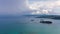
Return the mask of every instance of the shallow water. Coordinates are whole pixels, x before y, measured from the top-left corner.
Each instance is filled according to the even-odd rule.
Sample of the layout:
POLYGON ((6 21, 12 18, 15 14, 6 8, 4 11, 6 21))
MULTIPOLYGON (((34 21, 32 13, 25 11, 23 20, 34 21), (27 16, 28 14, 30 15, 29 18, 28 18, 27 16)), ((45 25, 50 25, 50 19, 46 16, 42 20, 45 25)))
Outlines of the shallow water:
POLYGON ((22 16, 22 17, 15 19, 0 19, 0 34, 60 34, 60 20, 47 19, 43 19, 46 20, 54 22, 51 24, 46 24, 40 23, 40 20, 42 19, 39 18, 27 17, 22 16), (30 20, 35 20, 33 21, 30 20))

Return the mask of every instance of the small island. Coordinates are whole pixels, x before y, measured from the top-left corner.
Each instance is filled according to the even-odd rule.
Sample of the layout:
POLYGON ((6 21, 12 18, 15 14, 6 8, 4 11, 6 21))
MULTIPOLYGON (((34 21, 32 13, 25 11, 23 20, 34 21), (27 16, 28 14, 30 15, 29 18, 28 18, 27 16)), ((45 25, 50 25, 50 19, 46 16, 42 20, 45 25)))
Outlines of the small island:
POLYGON ((50 21, 40 21, 40 23, 48 24, 52 24, 52 22, 50 21))

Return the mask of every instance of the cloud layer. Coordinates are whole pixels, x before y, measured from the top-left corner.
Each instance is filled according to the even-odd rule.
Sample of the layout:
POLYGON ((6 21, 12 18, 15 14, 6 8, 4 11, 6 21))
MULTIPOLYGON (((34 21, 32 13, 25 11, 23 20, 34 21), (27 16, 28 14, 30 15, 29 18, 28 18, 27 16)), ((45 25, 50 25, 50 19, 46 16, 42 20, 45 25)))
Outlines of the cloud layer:
MULTIPOLYGON (((42 10, 52 11, 47 13, 56 13, 56 11, 54 12, 53 10, 55 9, 53 8, 60 7, 60 0, 53 1, 47 0, 49 1, 36 1, 38 2, 35 1, 29 4, 29 8, 32 10, 41 10, 44 11, 42 10)), ((58 11, 57 13, 59 13, 58 11)), ((56 8, 56 10, 57 10, 57 9, 56 8)))
MULTIPOLYGON (((59 13, 60 10, 58 11, 58 8, 57 7, 60 7, 60 0, 0 0, 0 15, 3 15, 4 14, 5 15, 5 14, 7 15, 10 14, 10 15, 23 14, 23 13, 28 13, 28 12, 31 12, 35 10, 41 10, 41 9, 46 9, 49 10, 49 11, 56 10, 55 12, 58 11, 57 13, 59 13), (57 10, 55 8, 57 8, 57 10)), ((60 9, 60 8, 59 9, 60 9)))

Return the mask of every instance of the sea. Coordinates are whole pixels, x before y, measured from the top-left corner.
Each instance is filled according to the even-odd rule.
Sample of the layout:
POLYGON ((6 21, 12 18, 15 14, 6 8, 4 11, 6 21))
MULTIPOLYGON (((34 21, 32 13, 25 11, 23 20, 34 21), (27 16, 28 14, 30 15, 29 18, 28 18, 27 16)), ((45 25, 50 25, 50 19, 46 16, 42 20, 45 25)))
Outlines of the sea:
POLYGON ((52 21, 52 24, 46 24, 40 23, 41 18, 28 17, 24 16, 20 16, 19 18, 14 18, 14 20, 11 16, 11 18, 3 18, 1 19, 0 17, 0 34, 60 34, 60 20, 48 19, 43 18, 45 19, 44 20, 48 21, 52 21), (33 21, 32 22, 32 20, 33 20, 33 21))

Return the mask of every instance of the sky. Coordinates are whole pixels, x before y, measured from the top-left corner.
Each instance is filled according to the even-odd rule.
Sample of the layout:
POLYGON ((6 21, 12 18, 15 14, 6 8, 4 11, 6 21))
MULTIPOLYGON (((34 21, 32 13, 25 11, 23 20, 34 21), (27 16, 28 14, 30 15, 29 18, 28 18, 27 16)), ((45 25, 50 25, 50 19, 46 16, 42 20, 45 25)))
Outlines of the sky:
MULTIPOLYGON (((43 12, 47 14, 50 13, 48 14, 53 13, 51 14, 57 13, 55 14, 60 14, 60 0, 0 0, 0 15, 19 15, 27 13, 28 15, 28 13, 32 13, 36 11, 45 11, 43 12), (49 13, 48 10, 52 12, 49 13), (39 9, 40 10, 38 10, 38 9, 39 9), (41 9, 42 9, 43 10, 41 10, 41 9)), ((35 12, 38 13, 39 15, 39 12, 35 12)), ((42 12, 40 12, 40 13, 41 13, 42 12)))
POLYGON ((15 15, 20 14, 25 8, 26 10, 25 6, 26 8, 25 4, 26 6, 25 2, 26 4, 25 0, 0 0, 0 15, 15 15))
POLYGON ((30 9, 39 11, 39 12, 33 12, 33 14, 35 13, 35 14, 40 14, 41 13, 41 14, 58 14, 59 15, 60 14, 60 0, 29 0, 30 2, 29 1, 30 5, 29 5, 30 7, 29 7, 30 9), (39 13, 39 12, 41 12, 39 13))

